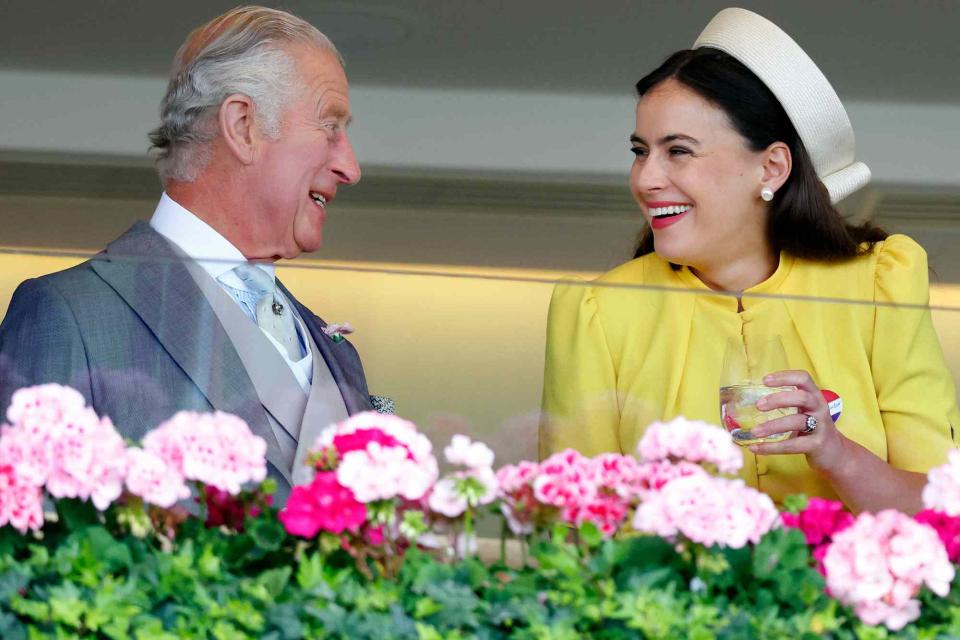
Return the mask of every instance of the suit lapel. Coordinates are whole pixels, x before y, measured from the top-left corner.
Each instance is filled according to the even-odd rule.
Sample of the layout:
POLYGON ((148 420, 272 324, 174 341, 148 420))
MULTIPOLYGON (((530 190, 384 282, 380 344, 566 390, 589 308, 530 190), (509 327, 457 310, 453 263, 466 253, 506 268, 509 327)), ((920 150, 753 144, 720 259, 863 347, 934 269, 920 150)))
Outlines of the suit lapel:
POLYGON ((150 329, 157 340, 204 395, 214 409, 240 416, 249 424, 251 430, 267 442, 267 459, 289 480, 276 437, 273 433, 262 405, 237 353, 221 324, 184 265, 188 258, 146 224, 139 222, 92 260, 92 267, 102 279, 116 291, 150 329))
POLYGON ((299 302, 278 280, 278 285, 289 300, 293 302, 325 361, 335 382, 340 390, 347 410, 350 415, 364 411, 372 410, 362 365, 354 347, 346 340, 336 343, 321 330, 327 324, 299 302))

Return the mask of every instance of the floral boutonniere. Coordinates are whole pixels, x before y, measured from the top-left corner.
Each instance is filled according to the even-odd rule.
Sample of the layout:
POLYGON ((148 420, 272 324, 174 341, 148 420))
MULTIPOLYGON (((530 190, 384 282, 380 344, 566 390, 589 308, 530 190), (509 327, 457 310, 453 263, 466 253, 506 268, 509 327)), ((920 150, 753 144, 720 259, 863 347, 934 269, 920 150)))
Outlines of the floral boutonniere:
POLYGON ((334 323, 328 324, 322 328, 323 333, 332 339, 335 344, 343 341, 345 335, 348 335, 354 332, 354 328, 347 322, 340 324, 334 323))

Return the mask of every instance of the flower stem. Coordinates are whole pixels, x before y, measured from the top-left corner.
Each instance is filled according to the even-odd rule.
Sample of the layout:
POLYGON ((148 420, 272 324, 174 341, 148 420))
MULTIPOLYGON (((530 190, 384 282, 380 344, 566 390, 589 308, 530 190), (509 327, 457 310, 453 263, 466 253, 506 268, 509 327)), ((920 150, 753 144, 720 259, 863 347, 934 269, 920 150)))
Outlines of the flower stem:
POLYGON ((468 507, 464 515, 464 537, 463 541, 464 547, 463 557, 466 557, 469 543, 471 537, 473 532, 472 513, 472 509, 468 507))
POLYGON ((506 520, 502 520, 501 523, 500 550, 500 563, 505 566, 506 563, 506 548, 507 526, 506 520))

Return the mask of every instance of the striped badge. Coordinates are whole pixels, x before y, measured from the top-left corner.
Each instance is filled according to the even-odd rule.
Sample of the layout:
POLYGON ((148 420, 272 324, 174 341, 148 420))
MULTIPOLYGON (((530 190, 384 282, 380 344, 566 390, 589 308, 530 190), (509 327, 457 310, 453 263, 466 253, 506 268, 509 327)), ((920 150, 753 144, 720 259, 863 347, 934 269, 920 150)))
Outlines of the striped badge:
POLYGON ((828 405, 829 412, 834 423, 837 423, 841 415, 843 405, 842 398, 836 393, 826 389, 822 389, 821 393, 828 405))

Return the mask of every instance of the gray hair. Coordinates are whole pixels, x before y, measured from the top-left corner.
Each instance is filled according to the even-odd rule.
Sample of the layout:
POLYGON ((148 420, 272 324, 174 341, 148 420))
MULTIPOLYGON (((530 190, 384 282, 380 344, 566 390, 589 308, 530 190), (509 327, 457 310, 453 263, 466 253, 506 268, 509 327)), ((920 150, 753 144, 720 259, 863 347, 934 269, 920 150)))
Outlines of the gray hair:
POLYGON ((157 170, 164 185, 170 180, 192 182, 210 159, 210 142, 216 137, 217 109, 228 96, 237 93, 248 96, 255 103, 257 123, 266 136, 274 139, 279 136, 282 110, 301 89, 295 61, 283 46, 301 43, 310 44, 331 51, 343 65, 342 58, 330 40, 312 25, 286 12, 258 6, 248 6, 234 9, 195 29, 187 38, 176 54, 166 93, 161 104, 161 125, 149 134, 152 149, 156 149, 157 170))

